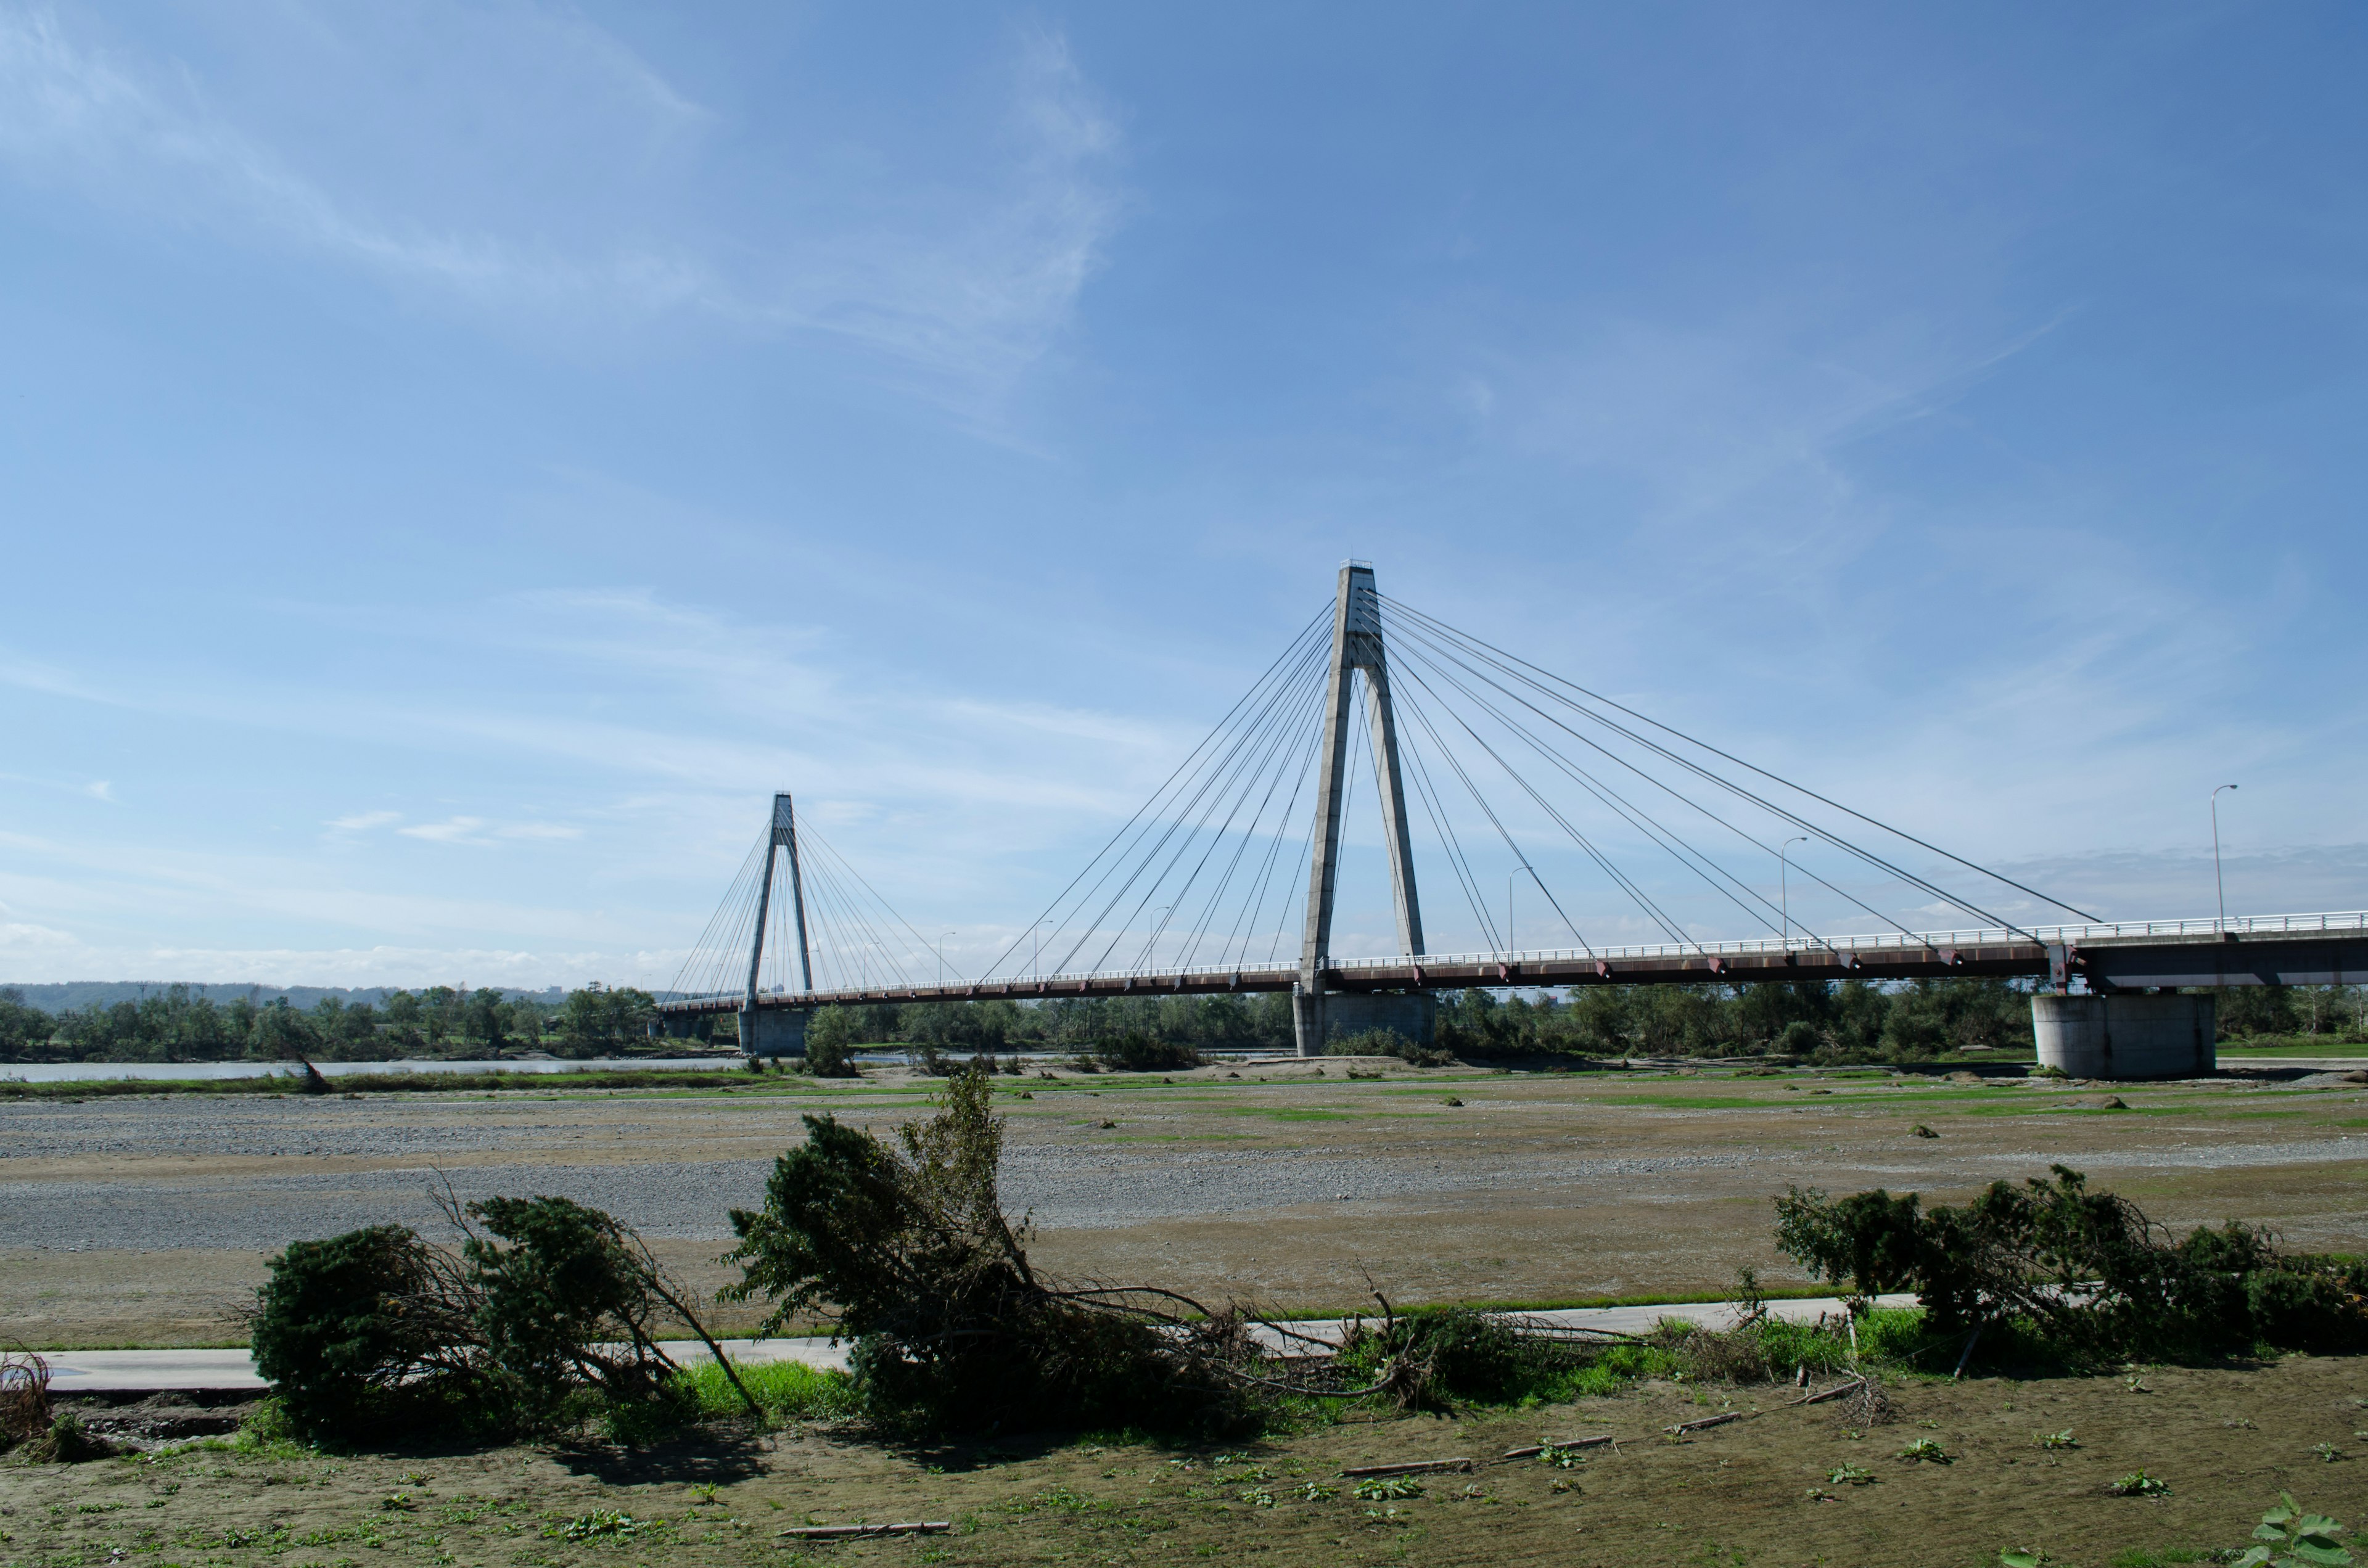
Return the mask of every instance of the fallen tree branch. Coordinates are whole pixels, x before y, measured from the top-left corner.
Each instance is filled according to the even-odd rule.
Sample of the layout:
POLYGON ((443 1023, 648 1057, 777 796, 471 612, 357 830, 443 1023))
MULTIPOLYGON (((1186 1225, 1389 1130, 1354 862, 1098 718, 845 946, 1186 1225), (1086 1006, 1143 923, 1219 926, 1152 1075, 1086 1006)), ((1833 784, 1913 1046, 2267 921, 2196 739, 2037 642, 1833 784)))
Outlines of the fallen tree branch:
POLYGON ((1758 1412, 1729 1411, 1713 1415, 1675 1425, 1663 1428, 1668 1433, 1681 1434, 1713 1427, 1756 1415, 1758 1412))
POLYGON ((1435 1472, 1469 1472, 1474 1468, 1473 1460, 1466 1456, 1443 1460, 1408 1462, 1344 1469, 1338 1473, 1345 1478, 1365 1478, 1435 1472))
POLYGON ((1564 1451, 1601 1447, 1613 1444, 1613 1437, 1607 1434, 1517 1448, 1500 1454, 1500 1460, 1533 1457, 1549 1450, 1564 1451))
POLYGON ((1788 1407, 1817 1403, 1845 1396, 1865 1386, 1867 1380, 1863 1377, 1857 1377, 1827 1390, 1809 1394, 1788 1403, 1788 1407))
POLYGON ((951 1521, 910 1521, 874 1525, 860 1524, 790 1528, 777 1533, 781 1538, 817 1540, 847 1540, 909 1535, 946 1534, 951 1528, 951 1521))

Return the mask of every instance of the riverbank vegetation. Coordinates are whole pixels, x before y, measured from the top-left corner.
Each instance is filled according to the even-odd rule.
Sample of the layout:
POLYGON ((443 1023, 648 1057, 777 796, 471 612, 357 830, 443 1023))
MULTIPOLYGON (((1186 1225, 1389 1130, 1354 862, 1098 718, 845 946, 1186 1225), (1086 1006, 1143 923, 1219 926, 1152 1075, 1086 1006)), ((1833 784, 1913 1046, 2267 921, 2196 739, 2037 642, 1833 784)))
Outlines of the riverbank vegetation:
MULTIPOLYGON (((1030 1229, 1001 1205, 1003 1126, 987 1074, 964 1073, 890 1136, 808 1114, 803 1142, 777 1159, 759 1207, 729 1211, 737 1278, 720 1299, 761 1305, 760 1336, 823 1324, 851 1346, 852 1376, 783 1377, 768 1396, 731 1384, 743 1414, 842 1414, 904 1437, 1121 1426, 1194 1437, 1295 1431, 1363 1415, 1558 1403, 1611 1392, 1642 1379, 1748 1385, 1857 1375, 1885 1365, 1904 1373, 2089 1374, 2135 1361, 2192 1363, 2294 1352, 2348 1354, 2368 1346, 2368 1264, 2284 1251, 2267 1230, 2233 1221, 2177 1235, 2067 1167, 2020 1184, 1997 1181, 1963 1205, 1925 1207, 1915 1194, 1788 1192, 1774 1201, 1775 1238, 1786 1256, 1850 1292, 1846 1310, 1806 1324, 1782 1319, 1748 1269, 1738 1272, 1732 1327, 1667 1321, 1643 1335, 1581 1329, 1524 1313, 1444 1304, 1398 1311, 1381 1288, 1331 1352, 1248 1301, 1196 1301, 1164 1281, 1063 1280, 1030 1256, 1030 1229), (1874 1296, 1915 1291, 1914 1310, 1871 1311, 1874 1296)), ((457 1434, 552 1433, 597 1422, 613 1437, 658 1434, 711 1414, 723 1393, 657 1348, 659 1321, 706 1335, 692 1304, 631 1230, 603 1213, 556 1198, 444 1204, 462 1244, 451 1251, 395 1225, 294 1244, 275 1258, 253 1323, 256 1355, 287 1416, 312 1436, 449 1426, 457 1434)))
POLYGON ((20 990, 0 987, 0 1062, 186 1062, 318 1060, 359 1062, 490 1054, 526 1049, 580 1058, 650 1045, 655 1002, 646 991, 593 983, 570 993, 556 1005, 530 994, 439 986, 389 994, 381 1003, 349 1004, 331 994, 306 1010, 256 990, 222 1004, 186 985, 165 986, 140 999, 51 1014, 27 1005, 20 990))
MULTIPOLYGON (((1987 979, 1928 979, 1901 983, 1577 986, 1563 994, 1472 990, 1438 995, 1437 1048, 1464 1057, 1790 1056, 1823 1064, 1930 1062, 1969 1053, 2027 1054, 2032 1047, 2028 983, 1987 979)), ((307 1010, 252 994, 222 1005, 184 986, 165 987, 140 1000, 49 1015, 0 987, 0 1062, 195 1062, 241 1060, 390 1061, 538 1050, 570 1057, 666 1050, 650 993, 593 983, 554 1004, 533 995, 438 986, 356 1006, 327 996, 307 1010)), ((1131 1040, 1188 1051, 1288 1051, 1294 1044, 1288 994, 879 1004, 819 1009, 808 1028, 809 1048, 841 1071, 850 1051, 884 1047, 959 1058, 1030 1051, 1089 1056, 1112 1041, 1131 1040)), ((2219 1036, 2230 1049, 2368 1046, 2368 986, 2232 987, 2218 993, 2219 1036)), ((736 1019, 727 1013, 700 1018, 694 1033, 706 1045, 736 1043, 736 1019)))

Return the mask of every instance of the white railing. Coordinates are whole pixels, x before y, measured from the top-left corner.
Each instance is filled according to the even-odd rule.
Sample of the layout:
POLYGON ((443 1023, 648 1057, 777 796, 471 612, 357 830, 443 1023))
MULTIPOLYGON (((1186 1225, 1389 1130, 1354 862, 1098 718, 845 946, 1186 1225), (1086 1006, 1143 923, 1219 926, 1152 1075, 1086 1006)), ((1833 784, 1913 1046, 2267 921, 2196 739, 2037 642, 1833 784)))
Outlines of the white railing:
MULTIPOLYGON (((2224 935, 2298 935, 2368 932, 2368 912, 2190 918, 1908 933, 1896 932, 1786 940, 1772 938, 1564 949, 1329 960, 1324 967, 1337 971, 1527 964, 1552 961, 1627 960, 1694 957, 1742 957, 1778 953, 1856 952, 1990 946, 2023 942, 2069 945, 2153 937, 2212 938, 2224 935)), ((1166 982, 1200 977, 1263 976, 1296 972, 1296 966, 1264 962, 1067 972, 972 983, 961 979, 942 986, 859 988, 816 993, 822 995, 961 994, 973 988, 1024 995, 1040 986, 1121 982, 1166 982)), ((679 999, 661 1006, 700 1006, 738 999, 746 994, 737 992, 679 999)), ((787 1002, 807 994, 768 990, 758 994, 760 1002, 787 1002)))

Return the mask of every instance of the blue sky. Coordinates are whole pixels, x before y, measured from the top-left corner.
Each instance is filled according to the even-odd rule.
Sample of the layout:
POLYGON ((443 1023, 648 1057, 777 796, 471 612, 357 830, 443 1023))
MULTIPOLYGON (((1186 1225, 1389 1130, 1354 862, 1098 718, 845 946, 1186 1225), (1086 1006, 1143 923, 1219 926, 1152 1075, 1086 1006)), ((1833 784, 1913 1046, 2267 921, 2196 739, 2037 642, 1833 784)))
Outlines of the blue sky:
MULTIPOLYGON (((1385 592, 1905 826, 2116 916, 2210 913, 2209 789, 2221 782, 2231 907, 2267 911, 2368 905, 2361 712, 2368 17, 2340 4, 2052 6, 1116 7, 0 5, 0 980, 186 979, 350 983, 668 982, 781 790, 965 970, 1007 942, 1326 600, 1341 557, 1372 559, 1385 592)), ((1386 949, 1390 917, 1367 824, 1335 949, 1386 949)), ((1557 891, 1607 940, 1634 918, 1571 860, 1557 891)), ((1435 893, 1431 948, 1476 943, 1477 921, 1435 893)), ((1704 907, 1702 934, 1757 935, 1704 907)))

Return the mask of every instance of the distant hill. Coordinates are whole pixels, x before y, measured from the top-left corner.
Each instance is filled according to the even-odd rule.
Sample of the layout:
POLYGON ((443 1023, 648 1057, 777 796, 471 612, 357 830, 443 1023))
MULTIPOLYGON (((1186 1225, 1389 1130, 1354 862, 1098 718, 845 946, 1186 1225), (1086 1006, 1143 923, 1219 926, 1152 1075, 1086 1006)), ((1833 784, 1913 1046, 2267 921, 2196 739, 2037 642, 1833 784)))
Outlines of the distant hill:
MULTIPOLYGON (((51 1014, 105 1006, 164 992, 173 983, 185 984, 190 994, 206 996, 221 1006, 243 995, 251 995, 258 1005, 284 996, 295 1008, 311 1009, 324 997, 334 996, 347 1005, 380 1004, 398 987, 351 988, 304 986, 276 987, 240 983, 169 983, 81 982, 17 986, 26 1004, 51 1014)), ((537 991, 501 987, 500 994, 507 1001, 525 997, 555 1005, 564 1000, 564 989, 554 986, 537 991)))

